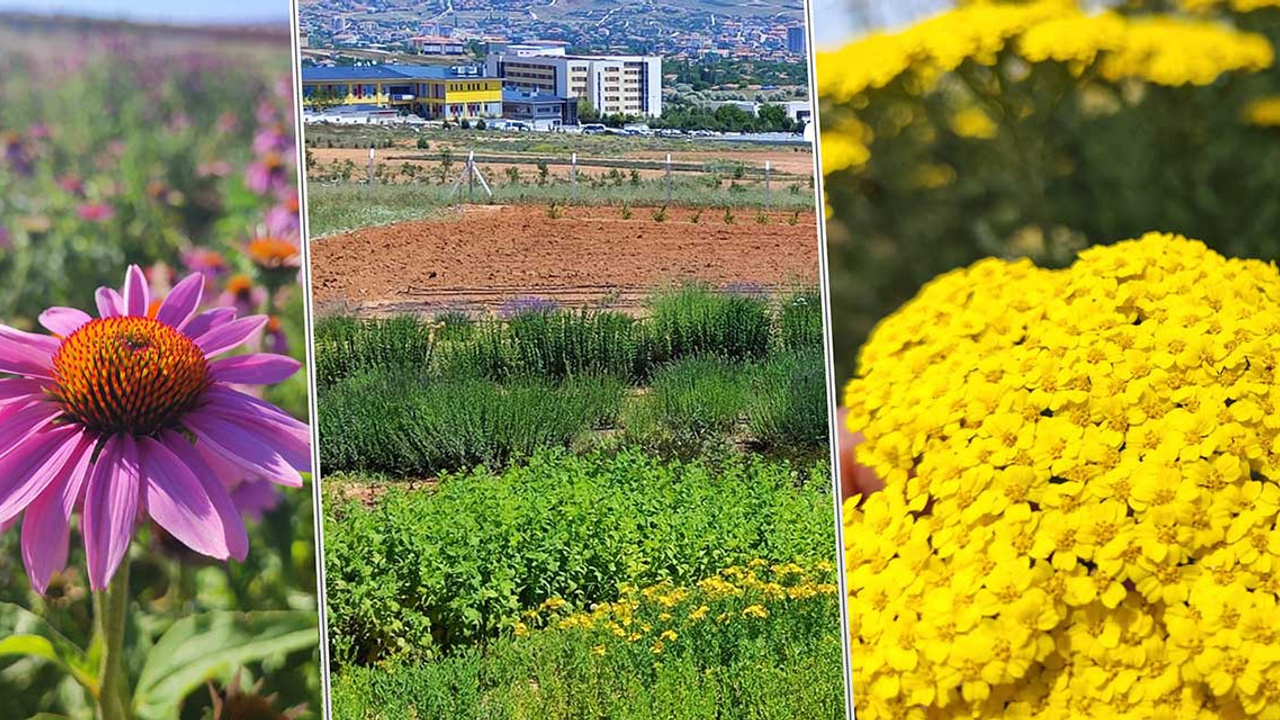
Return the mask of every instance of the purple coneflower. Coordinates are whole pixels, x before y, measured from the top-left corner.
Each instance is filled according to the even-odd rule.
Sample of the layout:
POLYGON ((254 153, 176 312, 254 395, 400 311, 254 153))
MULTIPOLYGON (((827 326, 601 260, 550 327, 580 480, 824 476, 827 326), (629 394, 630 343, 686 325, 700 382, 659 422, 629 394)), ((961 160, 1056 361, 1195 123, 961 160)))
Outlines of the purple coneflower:
POLYGON ((222 560, 244 558, 249 548, 245 527, 227 488, 247 476, 297 488, 310 467, 309 428, 274 406, 230 388, 234 384, 276 384, 298 371, 298 361, 274 354, 245 354, 214 359, 253 338, 267 322, 266 316, 238 317, 231 307, 197 313, 204 285, 200 274, 189 275, 149 314, 150 295, 141 269, 131 265, 121 294, 107 287, 97 290, 98 319, 76 308, 48 308, 38 319, 51 335, 27 333, 0 324, 0 371, 19 377, 0 380, 0 525, 22 516, 22 553, 33 588, 43 592, 52 576, 66 566, 71 514, 79 508, 91 589, 105 589, 125 555, 140 515, 152 520, 194 551, 222 560), (238 479, 213 466, 233 468, 238 479))

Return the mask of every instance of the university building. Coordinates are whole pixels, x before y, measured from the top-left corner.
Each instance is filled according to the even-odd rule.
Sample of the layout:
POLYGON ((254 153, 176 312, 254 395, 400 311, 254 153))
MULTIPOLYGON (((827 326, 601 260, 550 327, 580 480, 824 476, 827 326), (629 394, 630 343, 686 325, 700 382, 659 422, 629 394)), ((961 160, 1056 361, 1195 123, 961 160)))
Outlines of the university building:
POLYGON ((507 88, 517 88, 559 97, 575 97, 586 101, 600 113, 656 117, 662 113, 662 77, 661 58, 653 56, 587 56, 566 54, 563 46, 551 43, 503 44, 498 54, 491 53, 487 58, 486 75, 501 78, 507 88))
POLYGON ((304 104, 309 106, 366 105, 384 108, 403 108, 408 112, 430 119, 453 120, 500 117, 503 113, 503 88, 501 79, 484 75, 477 67, 375 65, 360 67, 302 67, 302 92, 304 104))

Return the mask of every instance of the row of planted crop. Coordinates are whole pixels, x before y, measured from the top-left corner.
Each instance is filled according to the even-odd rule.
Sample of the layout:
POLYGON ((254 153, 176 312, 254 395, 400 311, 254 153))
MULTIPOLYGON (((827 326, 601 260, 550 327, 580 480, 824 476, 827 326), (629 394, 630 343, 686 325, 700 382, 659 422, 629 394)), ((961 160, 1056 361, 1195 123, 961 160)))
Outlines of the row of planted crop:
POLYGON ((443 313, 431 319, 405 315, 384 319, 362 319, 338 314, 321 319, 316 328, 316 376, 321 389, 365 369, 405 368, 501 380, 529 376, 552 380, 583 374, 611 375, 632 383, 644 383, 657 368, 681 358, 704 355, 730 360, 759 360, 777 352, 821 348, 822 311, 817 290, 802 288, 774 300, 760 293, 721 291, 699 285, 655 291, 646 304, 647 317, 637 318, 612 310, 562 310, 535 298, 512 302, 498 317, 476 320, 461 312, 443 313))

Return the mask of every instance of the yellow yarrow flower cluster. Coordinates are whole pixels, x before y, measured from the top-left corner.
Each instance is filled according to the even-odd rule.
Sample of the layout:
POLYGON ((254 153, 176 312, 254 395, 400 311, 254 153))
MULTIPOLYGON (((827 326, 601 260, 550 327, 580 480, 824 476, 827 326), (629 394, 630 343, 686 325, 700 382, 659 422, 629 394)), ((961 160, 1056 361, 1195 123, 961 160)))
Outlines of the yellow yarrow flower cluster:
POLYGON ((1252 102, 1245 109, 1245 119, 1247 123, 1261 127, 1280 127, 1280 97, 1267 97, 1252 102))
POLYGON ((832 608, 839 589, 834 583, 834 565, 827 560, 805 565, 794 562, 773 564, 758 558, 744 566, 729 567, 688 587, 662 582, 643 588, 628 584, 621 584, 617 601, 597 603, 588 609, 575 609, 562 599, 555 597, 528 611, 512 625, 513 636, 527 636, 532 628, 595 633, 612 642, 647 643, 656 655, 670 650, 681 642, 691 627, 713 622, 748 622, 768 618, 771 614, 788 610, 825 613, 832 608))
POLYGON ((1236 12, 1246 13, 1267 8, 1280 8, 1280 0, 1182 0, 1180 5, 1183 10, 1194 13, 1204 13, 1226 7, 1236 12))
POLYGON ((844 506, 849 615, 859 717, 1179 718, 1276 717, 1280 712, 1280 630, 1274 622, 1280 585, 1280 383, 1280 276, 1274 264, 1223 258, 1198 241, 1151 233, 1139 240, 1086 249, 1072 267, 1058 272, 992 258, 939 277, 876 329, 861 353, 858 376, 845 388, 850 427, 867 436, 856 455, 888 483, 885 490, 844 506))
POLYGON ((1269 40, 1258 34, 1241 32, 1218 24, 1167 17, 1149 16, 1129 20, 1123 43, 1105 54, 1099 65, 1100 75, 1111 81, 1132 77, 1141 78, 1160 85, 1170 86, 1211 84, 1225 72, 1253 72, 1270 67, 1274 61, 1274 50, 1269 40))
POLYGON ((1041 0, 1023 4, 972 4, 943 13, 898 32, 872 34, 835 51, 816 55, 819 94, 833 102, 845 102, 868 90, 884 87, 899 77, 914 75, 927 84, 971 59, 981 64, 992 65, 1001 51, 1010 49, 1029 62, 1057 61, 1066 63, 1078 74, 1097 63, 1100 76, 1111 81, 1134 78, 1162 85, 1207 84, 1226 72, 1260 70, 1274 62, 1274 51, 1266 37, 1203 20, 1154 15, 1130 17, 1111 12, 1085 14, 1072 1, 1041 0))

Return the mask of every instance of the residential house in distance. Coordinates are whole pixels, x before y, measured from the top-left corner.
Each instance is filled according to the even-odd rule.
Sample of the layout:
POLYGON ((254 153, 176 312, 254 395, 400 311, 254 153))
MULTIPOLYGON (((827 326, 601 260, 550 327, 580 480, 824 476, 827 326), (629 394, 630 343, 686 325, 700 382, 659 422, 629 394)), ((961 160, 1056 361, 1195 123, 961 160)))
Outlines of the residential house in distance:
POLYGON ((485 75, 502 78, 506 87, 534 91, 560 97, 575 97, 588 102, 602 114, 659 117, 662 112, 662 79, 661 58, 653 56, 568 55, 563 44, 555 42, 517 43, 491 42, 485 75))
POLYGON ((477 66, 453 66, 372 65, 353 67, 302 67, 302 92, 304 105, 326 105, 367 106, 398 109, 430 119, 453 120, 500 117, 503 112, 502 80, 487 76, 477 66))

